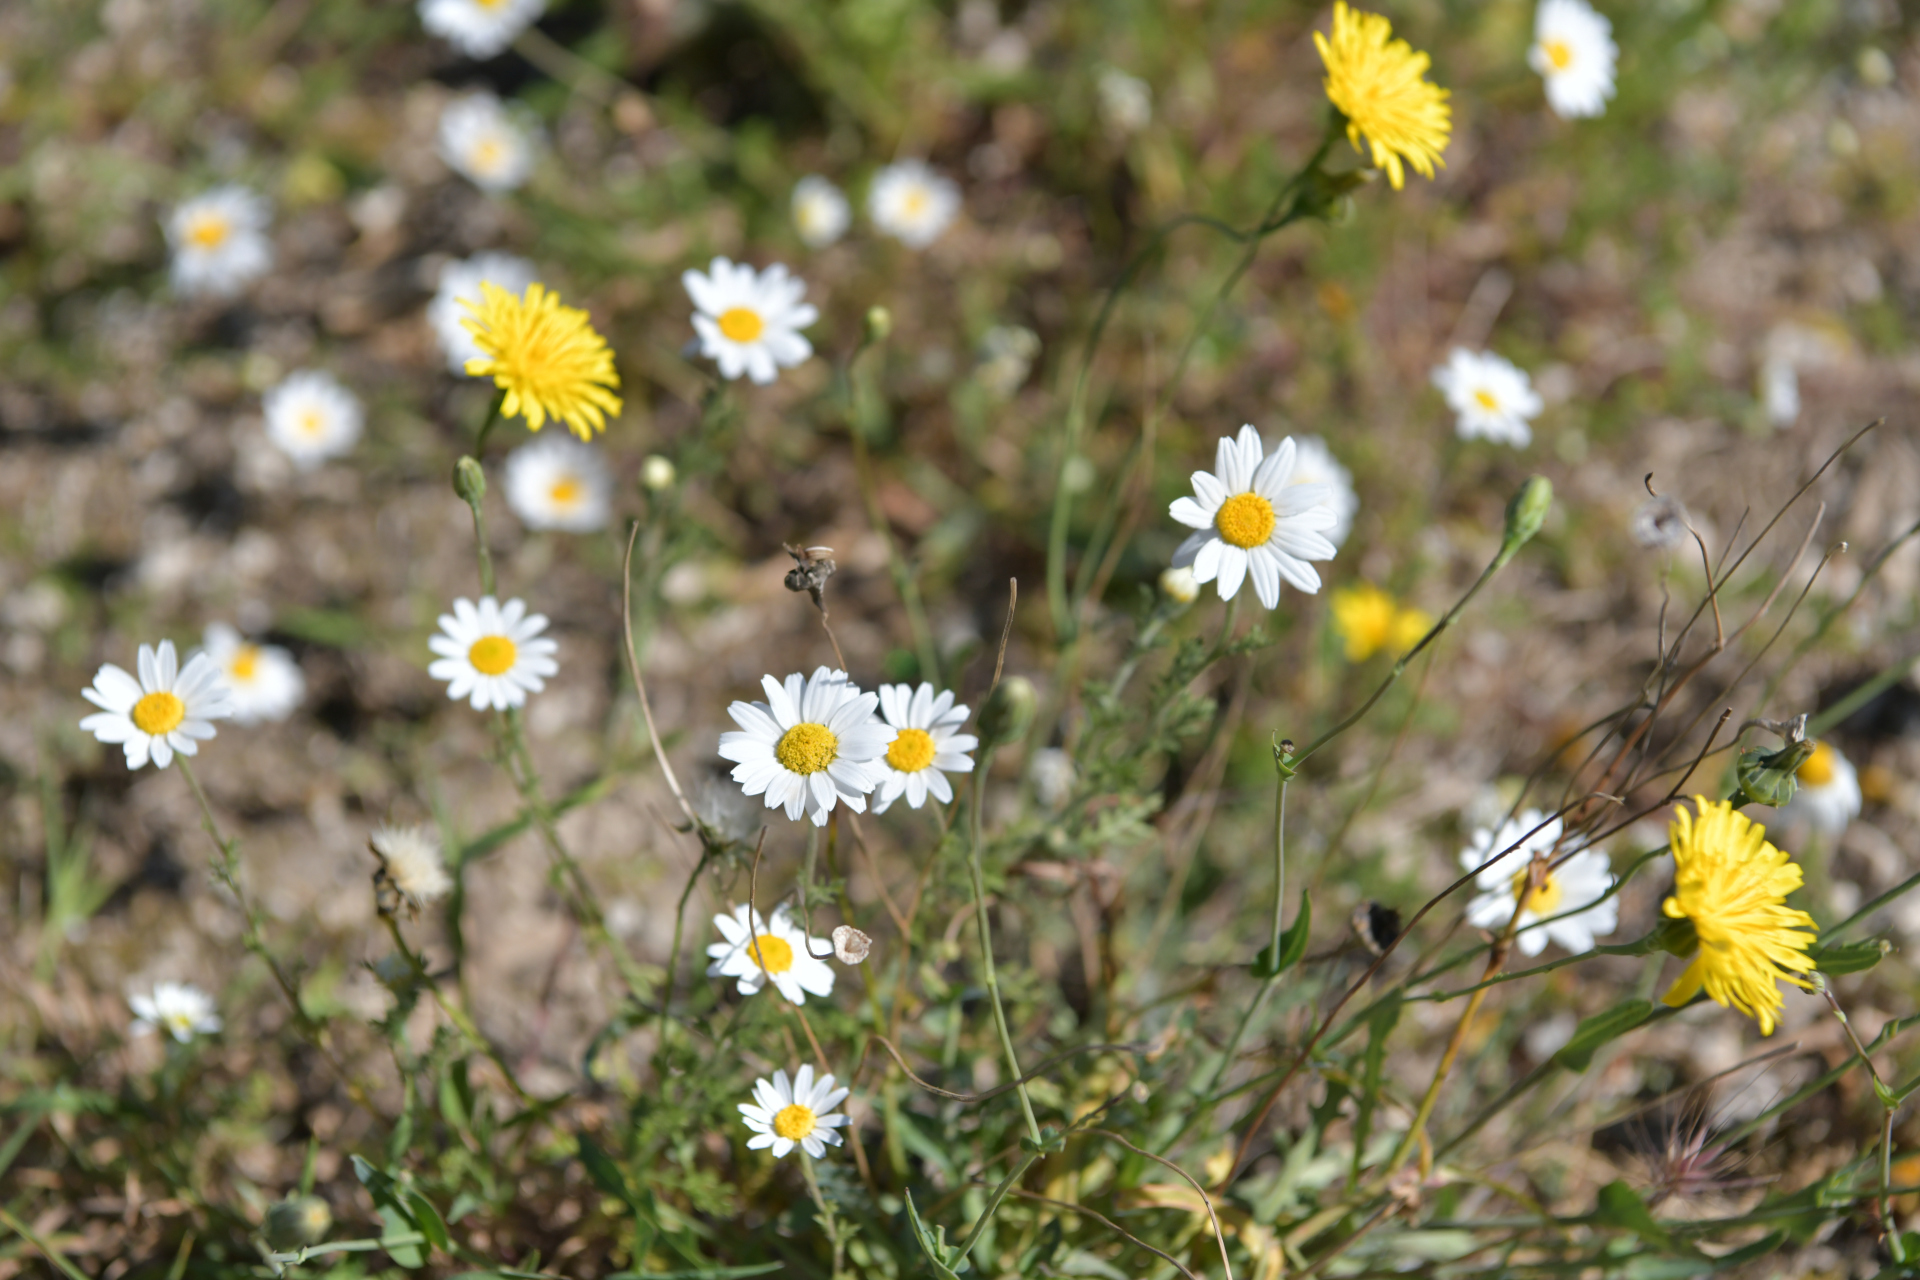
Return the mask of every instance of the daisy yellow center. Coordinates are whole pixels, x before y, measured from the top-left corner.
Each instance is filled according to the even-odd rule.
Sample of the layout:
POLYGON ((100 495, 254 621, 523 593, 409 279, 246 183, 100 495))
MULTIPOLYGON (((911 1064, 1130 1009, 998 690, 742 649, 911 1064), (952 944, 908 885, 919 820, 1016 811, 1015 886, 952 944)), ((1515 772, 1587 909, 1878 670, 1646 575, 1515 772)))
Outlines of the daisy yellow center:
POLYGON ((571 506, 579 501, 583 493, 583 486, 577 478, 565 477, 555 482, 549 489, 549 498, 557 506, 571 506))
POLYGON ((1543 54, 1554 71, 1559 72, 1567 70, 1573 62, 1573 51, 1566 41, 1555 39, 1543 40, 1541 47, 1543 54))
POLYGON ((178 1039, 183 1039, 193 1030, 194 1024, 192 1015, 184 1011, 176 1010, 167 1012, 161 1016, 162 1024, 178 1039))
POLYGON ((790 942, 771 934, 760 934, 753 941, 751 950, 758 964, 769 974, 779 974, 787 972, 793 967, 794 952, 790 942))
POLYGON ((1562 897, 1562 890, 1557 880, 1549 875, 1541 887, 1529 893, 1528 886, 1529 872, 1523 869, 1512 880, 1511 887, 1516 900, 1526 899, 1524 909, 1537 916, 1547 916, 1553 914, 1559 907, 1562 897))
POLYGON ((1796 776, 1799 783, 1808 787, 1821 787, 1831 783, 1835 775, 1835 751, 1823 741, 1815 745, 1813 752, 1797 771, 1796 776))
POLYGON ((474 642, 469 651, 469 662, 478 671, 485 675, 496 676, 502 675, 514 665, 517 655, 517 648, 513 641, 507 637, 499 635, 488 635, 474 642))
POLYGON ((231 226, 227 219, 217 214, 208 214, 193 219, 187 231, 186 239, 195 247, 204 250, 214 250, 226 241, 231 233, 231 226))
POLYGON ((491 377, 504 394, 500 412, 507 417, 524 417, 530 430, 539 430, 550 417, 560 420, 583 440, 604 427, 607 415, 620 413, 619 380, 610 349, 584 310, 562 306, 557 296, 538 283, 529 285, 523 297, 517 297, 489 281, 482 283, 480 300, 462 300, 470 314, 461 321, 483 354, 466 362, 466 373, 476 377, 491 377))
POLYGON ((506 1, 504 0, 471 0, 477 7, 483 10, 490 11, 498 7, 506 1))
POLYGON ((250 645, 244 645, 235 651, 228 665, 228 673, 233 679, 244 682, 253 680, 257 673, 259 654, 257 647, 250 645))
POLYGON ((1484 388, 1473 391, 1473 399, 1485 410, 1490 412, 1497 411, 1499 407, 1499 403, 1496 397, 1484 388))
POLYGON ((1216 528, 1224 541, 1239 548, 1248 549, 1264 544, 1271 537, 1276 521, 1276 514, 1270 501, 1256 493, 1249 492, 1235 495, 1222 504, 1215 517, 1216 528))
POLYGON ((916 187, 909 190, 903 199, 903 211, 909 219, 917 219, 926 212, 930 202, 930 196, 924 188, 916 187))
POLYGON ((773 1129, 778 1137, 791 1141, 799 1141, 812 1134, 818 1125, 815 1113, 811 1108, 794 1102, 780 1110, 773 1118, 773 1129))
POLYGON ((300 433, 309 437, 321 435, 325 426, 325 416, 319 409, 309 408, 300 413, 296 421, 297 428, 300 433))
POLYGON ((170 692, 158 691, 146 694, 136 703, 131 712, 131 718, 135 726, 143 733, 154 736, 166 734, 178 728, 185 719, 185 708, 181 698, 170 692))
POLYGON ((748 343, 757 340, 765 330, 765 321, 756 311, 745 307, 734 307, 721 314, 717 322, 721 331, 729 340, 739 343, 748 343))
POLYGON ((489 173, 498 169, 504 157, 505 147, 498 137, 487 137, 477 142, 473 148, 470 159, 473 169, 483 173, 489 173))
POLYGON ((894 741, 887 750, 885 757, 891 767, 903 773, 913 773, 927 768, 932 762, 936 753, 934 741, 927 731, 915 728, 904 728, 899 731, 894 741))
POLYGON ((836 735, 824 725, 805 721, 784 732, 775 749, 775 757, 781 765, 793 773, 808 775, 824 770, 836 760, 838 743, 836 735))
POLYGON ((1363 134, 1370 145, 1373 163, 1384 170, 1396 190, 1404 185, 1404 164, 1430 179, 1450 138, 1451 122, 1448 92, 1423 78, 1431 63, 1427 54, 1413 50, 1406 41, 1391 38, 1391 23, 1381 15, 1350 9, 1343 1, 1335 4, 1331 36, 1315 32, 1314 40, 1326 69, 1325 88, 1330 103, 1347 118, 1349 141, 1358 149, 1363 134))

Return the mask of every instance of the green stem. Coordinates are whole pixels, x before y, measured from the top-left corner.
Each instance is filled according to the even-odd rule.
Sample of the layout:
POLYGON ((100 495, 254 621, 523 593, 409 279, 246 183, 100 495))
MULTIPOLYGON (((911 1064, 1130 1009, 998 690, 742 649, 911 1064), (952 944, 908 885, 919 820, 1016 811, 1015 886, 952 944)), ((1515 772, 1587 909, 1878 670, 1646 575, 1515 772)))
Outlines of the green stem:
POLYGON ((831 1274, 834 1280, 840 1280, 844 1270, 844 1242, 833 1210, 821 1190, 813 1166, 813 1160, 803 1148, 799 1152, 802 1174, 810 1195, 818 1211, 821 1226, 831 1245, 833 1258, 831 1274))
POLYGON ((1066 584, 1065 557, 1072 498, 1068 476, 1086 420, 1086 396, 1094 358, 1117 303, 1149 259, 1159 252, 1172 232, 1188 225, 1206 225, 1245 245, 1242 256, 1212 296, 1187 339, 1161 397, 1162 407, 1172 402, 1192 354, 1222 301, 1250 268, 1264 239, 1294 222, 1305 212, 1299 197, 1308 179, 1320 168, 1338 134, 1338 120, 1333 118, 1312 158, 1280 189, 1260 222, 1244 233, 1202 215, 1184 215, 1167 224, 1127 263, 1102 304, 1084 349, 1066 421, 1048 537, 1047 584, 1049 604, 1057 635, 1065 642, 1077 634, 1066 584))
POLYGON ((979 944, 982 955, 983 976, 1003 1050, 1019 1099, 1030 1139, 1037 1146, 1044 1140, 1029 1097, 1010 1032, 999 988, 994 960, 981 856, 985 782, 991 763, 993 749, 990 745, 982 751, 980 761, 972 776, 973 796, 969 867, 974 898, 974 913, 979 944))

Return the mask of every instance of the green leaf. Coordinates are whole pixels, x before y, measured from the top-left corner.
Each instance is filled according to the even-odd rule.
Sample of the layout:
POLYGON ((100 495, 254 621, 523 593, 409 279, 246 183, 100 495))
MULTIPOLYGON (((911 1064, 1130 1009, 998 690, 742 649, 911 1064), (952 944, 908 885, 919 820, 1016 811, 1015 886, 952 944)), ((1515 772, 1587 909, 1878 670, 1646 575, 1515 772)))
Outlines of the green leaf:
POLYGON ((1605 1044, 1636 1028, 1653 1016, 1656 1010, 1652 1002, 1642 999, 1632 999, 1594 1016, 1581 1021, 1570 1040, 1554 1056, 1553 1061, 1561 1067, 1579 1073, 1588 1068, 1596 1051, 1605 1044))
POLYGON ((417 1191, 410 1188, 405 1191, 406 1201, 412 1217, 420 1232, 432 1246, 446 1252, 451 1252, 450 1236, 446 1225, 440 1214, 426 1197, 417 1191))
POLYGON ((1776 1230, 1763 1238, 1717 1259, 1716 1264, 1719 1269, 1728 1269, 1765 1256, 1780 1248, 1786 1242, 1787 1236, 1785 1232, 1776 1230))
POLYGON ((1632 1256, 1619 1273, 1627 1280, 1685 1280, 1690 1277, 1712 1273, 1716 1269, 1714 1261, 1701 1257, 1666 1257, 1645 1253, 1632 1256))
POLYGON ((613 1160, 586 1136, 582 1134, 577 1137, 578 1152, 591 1180, 605 1193, 618 1199, 630 1209, 637 1209, 634 1196, 621 1169, 613 1160))
POLYGON ((1864 971, 1872 968, 1893 950, 1892 943, 1882 937, 1849 944, 1839 944, 1811 949, 1808 953, 1820 973, 1835 976, 1864 971))
POLYGON ((1600 1189, 1595 1217, 1601 1223, 1630 1231, 1644 1242, 1668 1254, 1696 1258, 1700 1256, 1691 1246, 1675 1237, 1655 1219, 1643 1200, 1625 1180, 1617 1180, 1600 1189))
POLYGON ((1252 966, 1253 977, 1265 980, 1274 978, 1298 962, 1305 953, 1311 924, 1311 908, 1309 896, 1304 890, 1301 895, 1301 904, 1294 921, 1282 934, 1279 940, 1277 957, 1273 955, 1273 946, 1265 947, 1257 954, 1252 966))
POLYGON ((392 1205, 383 1205, 377 1210, 384 1227, 380 1240, 381 1247, 401 1268, 418 1269, 425 1265, 426 1258, 419 1242, 423 1233, 416 1229, 403 1211, 392 1205))
POLYGON ((916 1238, 939 1280, 958 1280, 958 1274, 968 1266, 966 1260, 958 1255, 958 1249, 947 1246, 944 1226, 937 1226, 930 1230, 918 1214, 910 1189, 905 1192, 907 1213, 916 1238))

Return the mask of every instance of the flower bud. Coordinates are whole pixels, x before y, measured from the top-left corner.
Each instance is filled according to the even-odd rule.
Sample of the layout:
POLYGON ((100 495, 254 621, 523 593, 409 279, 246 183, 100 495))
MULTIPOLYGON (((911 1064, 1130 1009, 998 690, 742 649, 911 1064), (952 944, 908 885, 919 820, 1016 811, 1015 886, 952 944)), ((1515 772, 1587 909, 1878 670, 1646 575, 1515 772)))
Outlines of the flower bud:
POLYGON ((893 327, 893 323, 890 311, 885 306, 873 305, 867 312, 865 318, 865 340, 871 344, 883 343, 890 337, 893 327))
POLYGON ((1794 740, 1776 751, 1766 751, 1757 747, 1744 749, 1736 765, 1739 794, 1736 798, 1776 808, 1785 806, 1793 797, 1797 788, 1797 773, 1818 746, 1814 739, 1794 740))
POLYGON ((1552 505, 1553 491, 1551 482, 1543 476, 1535 475, 1528 478, 1510 501, 1506 510, 1506 529, 1497 563, 1503 564, 1538 533, 1552 505))
POLYGON ((330 1206, 320 1196, 292 1196, 268 1207, 263 1226, 264 1238, 274 1250, 290 1252, 318 1243, 326 1236, 333 1222, 330 1206))
POLYGON ((650 491, 657 492, 665 490, 673 486, 677 479, 677 469, 671 460, 660 454, 649 454, 643 462, 640 475, 641 486, 650 491))
POLYGON ((454 467, 452 481, 454 492, 471 507, 478 508, 485 497, 487 486, 483 470, 479 462, 471 456, 462 456, 454 467))
POLYGON ((1024 738, 1030 727, 1037 703, 1037 696, 1031 681, 1018 675, 1007 677, 997 685, 987 699, 981 711, 978 722, 983 746, 989 748, 1010 744, 1024 738))
POLYGON ((1169 567, 1159 576, 1158 585, 1162 594, 1175 603, 1182 606, 1190 605, 1198 598, 1199 585, 1191 569, 1186 567, 1169 567))

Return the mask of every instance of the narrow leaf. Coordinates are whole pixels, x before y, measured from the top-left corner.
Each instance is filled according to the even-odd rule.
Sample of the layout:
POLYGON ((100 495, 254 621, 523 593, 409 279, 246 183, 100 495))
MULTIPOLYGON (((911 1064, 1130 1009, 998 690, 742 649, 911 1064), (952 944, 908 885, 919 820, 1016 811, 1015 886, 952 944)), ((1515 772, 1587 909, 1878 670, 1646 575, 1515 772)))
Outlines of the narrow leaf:
POLYGON ((1554 1057, 1553 1061, 1564 1068, 1576 1072, 1584 1072, 1590 1065, 1595 1052, 1602 1046, 1639 1026, 1655 1013, 1655 1005, 1645 999, 1632 999, 1594 1016, 1581 1021, 1570 1040, 1554 1057))

